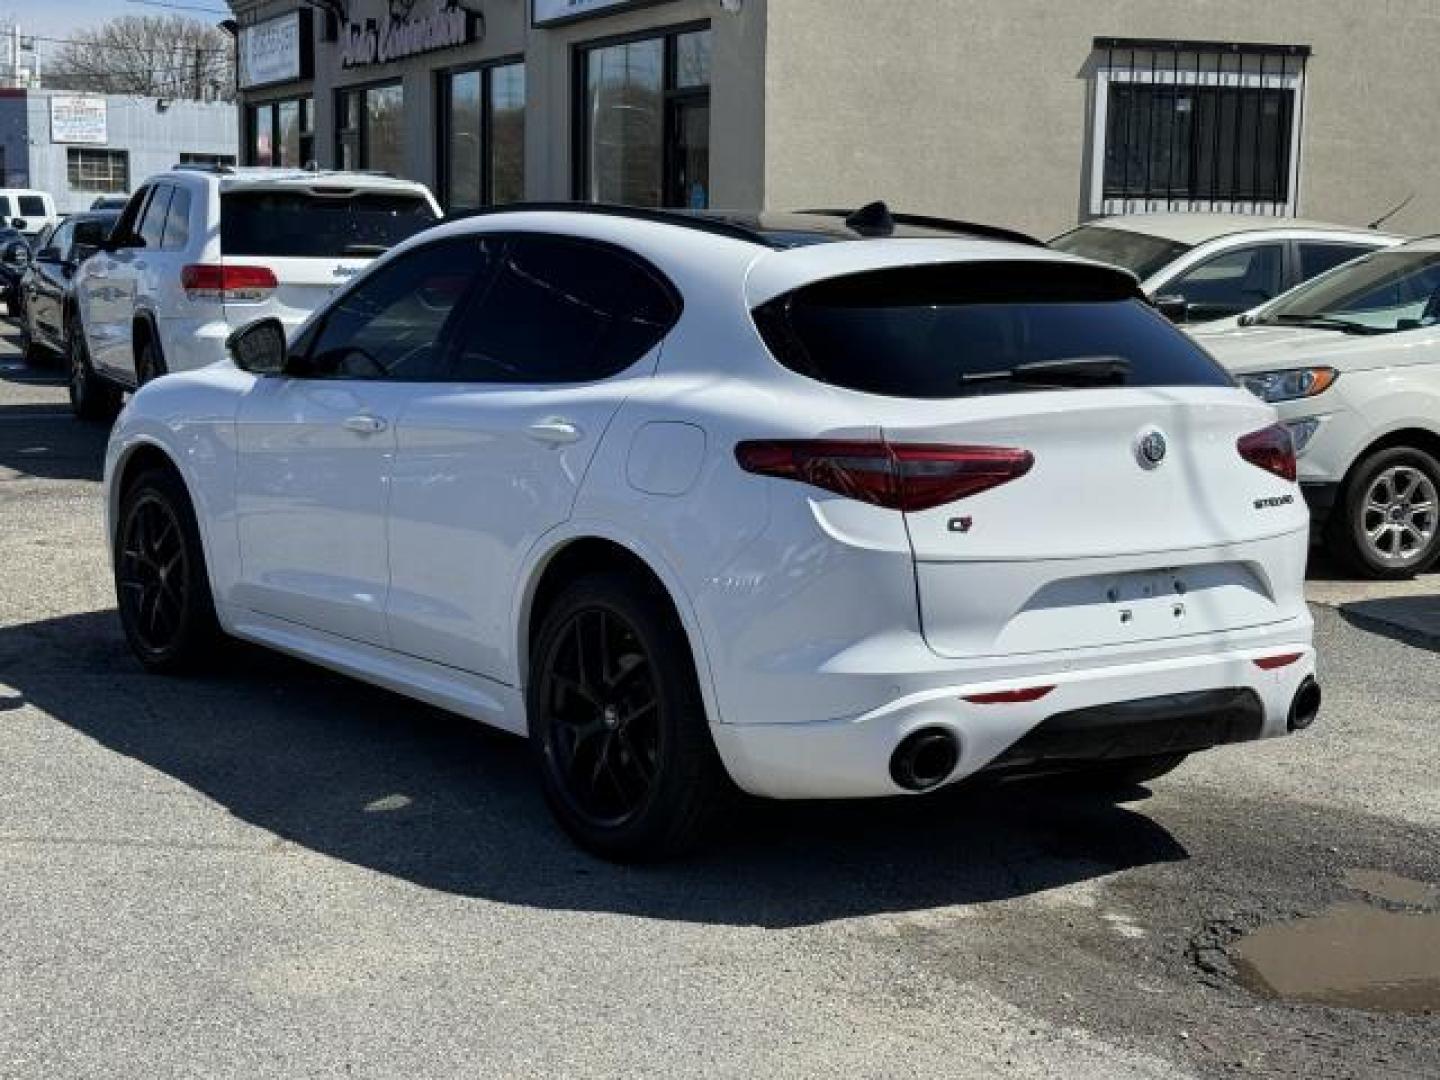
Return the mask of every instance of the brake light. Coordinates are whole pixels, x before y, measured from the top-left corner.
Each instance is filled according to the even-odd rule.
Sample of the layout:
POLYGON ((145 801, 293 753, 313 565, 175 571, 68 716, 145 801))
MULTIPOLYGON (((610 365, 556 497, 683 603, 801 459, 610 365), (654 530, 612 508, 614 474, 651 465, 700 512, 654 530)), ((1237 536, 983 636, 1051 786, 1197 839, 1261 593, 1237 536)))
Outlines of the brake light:
POLYGON ((964 696, 963 700, 973 704, 1017 704, 1037 701, 1045 697, 1055 689, 1054 685, 964 696))
POLYGON ((190 264, 181 270, 181 283, 189 299, 196 300, 255 301, 267 299, 279 284, 274 274, 268 267, 237 265, 190 264))
POLYGON ((892 444, 882 441, 796 440, 745 441, 736 446, 736 460, 747 472, 805 483, 843 496, 890 509, 912 512, 926 510, 984 492, 1025 475, 1035 463, 1029 451, 1011 448, 909 444, 892 444))
POLYGON ((1237 448, 1241 457, 1248 462, 1293 483, 1297 478, 1297 462, 1295 449, 1289 430, 1283 425, 1278 423, 1243 436, 1237 442, 1237 448))

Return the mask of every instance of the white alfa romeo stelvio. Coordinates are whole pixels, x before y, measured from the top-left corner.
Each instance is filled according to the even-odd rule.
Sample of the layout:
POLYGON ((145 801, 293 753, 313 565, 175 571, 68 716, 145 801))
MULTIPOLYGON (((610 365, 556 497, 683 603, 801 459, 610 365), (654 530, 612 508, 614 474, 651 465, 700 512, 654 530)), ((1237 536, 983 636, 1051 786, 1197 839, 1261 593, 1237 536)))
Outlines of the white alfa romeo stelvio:
POLYGON ((1067 773, 1111 788, 1155 779, 1195 751, 1302 730, 1321 704, 1303 588, 1308 526, 1289 434, 1260 402, 1147 304, 1133 277, 991 227, 893 214, 884 206, 798 214, 678 213, 560 204, 483 213, 423 231, 372 264, 292 335, 262 319, 233 334, 229 361, 155 380, 135 394, 116 423, 106 461, 107 512, 121 622, 137 657, 153 672, 180 673, 223 654, 226 634, 274 648, 529 737, 547 801, 577 842, 612 859, 674 856, 700 839, 735 789, 770 798, 851 798, 926 792, 972 777, 1067 773))

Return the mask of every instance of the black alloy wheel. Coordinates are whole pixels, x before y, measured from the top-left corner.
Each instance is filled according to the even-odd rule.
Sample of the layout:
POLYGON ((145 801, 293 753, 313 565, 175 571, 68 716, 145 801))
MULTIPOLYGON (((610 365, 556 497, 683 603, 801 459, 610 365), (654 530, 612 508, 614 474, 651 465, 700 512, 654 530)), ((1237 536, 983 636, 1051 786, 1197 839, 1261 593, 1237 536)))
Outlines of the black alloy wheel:
POLYGON ((187 494, 177 474, 167 470, 153 470, 141 475, 128 489, 122 501, 113 557, 117 600, 122 625, 133 652, 148 669, 172 674, 199 666, 218 633, 198 529, 187 494))
POLYGON ((643 862, 677 855, 696 844, 731 789, 712 742, 685 635, 667 601, 645 583, 624 574, 610 573, 579 579, 550 604, 537 637, 527 704, 531 740, 547 801, 563 826, 581 845, 606 858, 643 862))
POLYGON ((83 331, 77 320, 72 320, 67 339, 68 388, 72 411, 81 420, 106 422, 113 419, 122 404, 119 389, 95 373, 89 359, 83 331))

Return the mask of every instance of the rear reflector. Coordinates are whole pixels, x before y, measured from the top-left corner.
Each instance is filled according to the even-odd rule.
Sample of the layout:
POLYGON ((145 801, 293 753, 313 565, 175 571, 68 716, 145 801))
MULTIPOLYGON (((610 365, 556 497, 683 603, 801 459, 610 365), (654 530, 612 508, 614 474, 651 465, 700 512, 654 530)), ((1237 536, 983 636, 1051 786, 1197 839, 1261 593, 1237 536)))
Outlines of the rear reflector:
POLYGON ((1035 463, 1029 451, 1011 448, 906 444, 891 444, 884 441, 799 440, 744 441, 736 446, 736 460, 747 472, 805 483, 850 498, 886 508, 910 512, 927 510, 984 492, 1025 475, 1035 463))
POLYGON ((1284 425, 1279 423, 1241 437, 1237 442, 1237 448, 1241 457, 1248 462, 1293 483, 1297 478, 1297 468, 1296 453, 1290 432, 1284 425))
POLYGON ((1253 663, 1263 670, 1276 670, 1290 665, 1298 661, 1303 657, 1304 653, 1292 653, 1254 659, 1253 663))
POLYGON ((1055 686, 1044 686, 1015 690, 963 696, 964 701, 974 704, 1014 704, 1034 702, 1043 698, 1054 690, 1055 686))
POLYGON ((270 268, 258 266, 198 264, 184 266, 181 272, 181 282, 188 298, 230 301, 255 301, 267 299, 279 284, 270 268))

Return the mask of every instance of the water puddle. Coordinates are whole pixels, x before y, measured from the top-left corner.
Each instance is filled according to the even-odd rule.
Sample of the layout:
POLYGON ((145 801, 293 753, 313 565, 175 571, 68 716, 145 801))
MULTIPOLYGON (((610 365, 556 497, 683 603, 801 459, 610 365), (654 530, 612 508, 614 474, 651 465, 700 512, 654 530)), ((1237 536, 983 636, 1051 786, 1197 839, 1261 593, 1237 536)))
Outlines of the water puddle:
MULTIPOLYGON (((1235 948, 1236 967, 1242 983, 1258 993, 1280 999, 1378 1011, 1423 1014, 1440 1012, 1440 911, 1391 910, 1358 900, 1339 903, 1315 916, 1263 928, 1242 939, 1235 948)), ((1440 903, 1440 889, 1379 871, 1351 871, 1346 878, 1347 887, 1388 904, 1420 908, 1440 903)))

